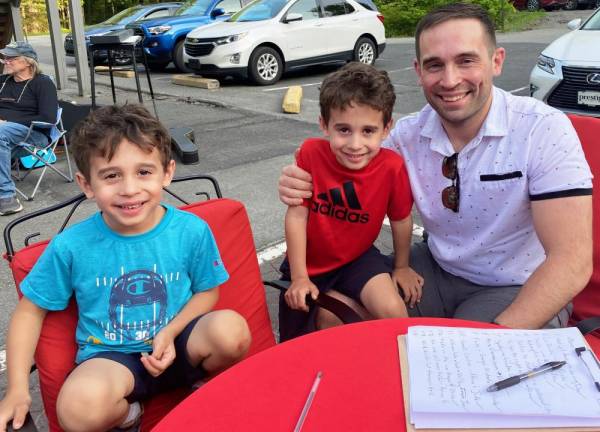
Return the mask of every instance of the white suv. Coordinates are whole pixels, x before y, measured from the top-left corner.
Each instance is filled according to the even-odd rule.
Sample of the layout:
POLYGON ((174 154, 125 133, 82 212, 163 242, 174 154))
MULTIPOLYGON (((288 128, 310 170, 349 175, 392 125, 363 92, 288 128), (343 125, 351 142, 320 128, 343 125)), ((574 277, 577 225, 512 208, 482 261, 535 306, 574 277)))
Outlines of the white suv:
POLYGON ((184 63, 197 73, 207 75, 233 75, 250 78, 259 85, 268 85, 277 82, 284 71, 317 64, 354 61, 372 64, 385 48, 385 35, 382 14, 363 6, 355 0, 255 0, 226 21, 200 27, 189 32, 185 41, 184 63))

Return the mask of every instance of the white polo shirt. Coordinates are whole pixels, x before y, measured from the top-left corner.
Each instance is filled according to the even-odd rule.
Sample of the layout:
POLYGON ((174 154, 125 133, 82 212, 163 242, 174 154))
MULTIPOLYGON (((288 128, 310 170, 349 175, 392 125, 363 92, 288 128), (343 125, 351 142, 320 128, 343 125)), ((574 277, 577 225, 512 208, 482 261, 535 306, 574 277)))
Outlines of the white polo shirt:
POLYGON ((531 200, 591 194, 592 176, 576 133, 570 121, 563 113, 532 98, 515 96, 495 87, 490 111, 478 135, 461 150, 458 156, 458 169, 460 180, 460 210, 456 213, 442 206, 441 191, 453 183, 442 175, 442 160, 455 153, 436 112, 428 105, 416 115, 399 119, 384 146, 400 152, 405 159, 414 199, 425 229, 429 233, 428 245, 435 259, 444 270, 477 284, 495 286, 522 285, 545 258, 545 253, 534 229, 530 204, 531 200))

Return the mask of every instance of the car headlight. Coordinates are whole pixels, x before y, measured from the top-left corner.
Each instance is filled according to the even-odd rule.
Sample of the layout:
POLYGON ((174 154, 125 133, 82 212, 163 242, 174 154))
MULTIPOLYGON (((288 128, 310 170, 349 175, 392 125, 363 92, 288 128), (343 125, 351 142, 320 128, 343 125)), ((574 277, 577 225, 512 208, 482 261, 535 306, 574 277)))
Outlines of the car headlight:
POLYGON ((244 38, 247 34, 247 32, 243 32, 245 33, 242 33, 221 38, 214 42, 218 45, 222 45, 234 42, 236 42, 244 38))
POLYGON ((148 32, 153 35, 158 35, 164 33, 168 31, 172 28, 172 26, 166 25, 162 25, 160 26, 150 27, 148 28, 148 32))
POLYGON ((537 67, 551 74, 554 74, 555 63, 554 59, 541 54, 540 54, 537 61, 537 67))

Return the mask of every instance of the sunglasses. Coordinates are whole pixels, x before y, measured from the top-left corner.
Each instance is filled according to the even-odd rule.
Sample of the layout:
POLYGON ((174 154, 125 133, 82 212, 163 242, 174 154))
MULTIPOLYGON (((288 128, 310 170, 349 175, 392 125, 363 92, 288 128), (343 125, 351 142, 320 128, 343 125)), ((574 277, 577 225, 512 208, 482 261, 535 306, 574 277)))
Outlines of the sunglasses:
POLYGON ((452 185, 447 187, 442 190, 442 202, 445 207, 455 212, 459 212, 460 182, 457 164, 458 157, 458 153, 454 153, 453 155, 444 158, 442 164, 442 174, 447 178, 452 180, 452 185))
POLYGON ((4 64, 8 64, 13 62, 17 60, 20 57, 5 57, 1 59, 0 58, 0 63, 4 64))

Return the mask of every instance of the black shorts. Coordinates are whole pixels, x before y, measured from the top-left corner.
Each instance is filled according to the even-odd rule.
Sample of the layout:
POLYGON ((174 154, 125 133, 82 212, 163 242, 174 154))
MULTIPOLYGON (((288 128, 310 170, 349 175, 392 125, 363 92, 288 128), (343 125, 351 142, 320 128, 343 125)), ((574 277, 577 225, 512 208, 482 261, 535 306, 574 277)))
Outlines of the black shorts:
MULTIPOLYGON (((333 271, 309 278, 321 292, 325 292, 334 289, 359 302, 360 304, 360 294, 365 285, 371 278, 380 274, 390 274, 393 269, 393 262, 391 258, 382 254, 375 246, 371 246, 367 251, 353 261, 333 271)), ((311 308, 309 312, 293 310, 288 306, 282 292, 279 299, 279 321, 280 341, 284 341, 295 337, 315 331, 315 318, 317 308, 311 308)), ((289 264, 286 257, 281 265, 280 270, 282 274, 281 280, 291 281, 289 264)))
POLYGON ((150 398, 160 393, 163 393, 178 387, 190 387, 196 382, 206 376, 206 371, 200 366, 195 367, 190 364, 188 357, 186 346, 190 335, 195 325, 202 316, 199 316, 191 321, 175 339, 174 342, 176 353, 176 357, 174 361, 162 374, 157 377, 153 377, 145 368, 140 359, 142 353, 125 353, 113 351, 104 351, 96 354, 85 361, 96 358, 103 358, 111 360, 121 364, 130 370, 134 378, 134 387, 132 391, 126 398, 129 403, 150 398))

